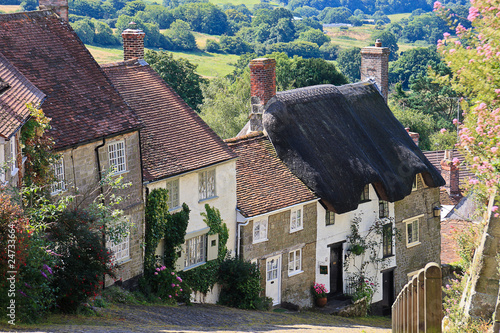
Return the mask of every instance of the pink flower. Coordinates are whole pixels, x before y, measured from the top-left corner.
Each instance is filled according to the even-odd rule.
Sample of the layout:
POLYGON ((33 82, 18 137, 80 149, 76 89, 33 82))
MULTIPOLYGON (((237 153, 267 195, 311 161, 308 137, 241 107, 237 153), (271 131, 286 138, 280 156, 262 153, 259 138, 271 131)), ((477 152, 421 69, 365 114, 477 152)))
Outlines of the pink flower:
POLYGON ((455 157, 456 158, 453 158, 452 162, 454 165, 458 165, 460 163, 459 159, 455 157))
POLYGON ((435 2, 434 3, 433 8, 436 10, 442 8, 442 4, 438 1, 437 1, 435 2))
POLYGON ((182 282, 182 278, 178 276, 177 279, 179 282, 182 282))
POLYGON ((178 290, 181 292, 184 290, 182 289, 178 290))
POLYGON ((490 149, 492 153, 496 153, 498 150, 498 148, 497 147, 493 147, 490 149))
POLYGON ((154 275, 158 275, 158 272, 155 272, 154 275))
POLYGON ((171 272, 171 275, 175 275, 175 273, 173 272, 171 272))
POLYGON ((173 282, 171 285, 172 289, 173 288, 176 286, 173 282))
POLYGON ((498 210, 498 206, 493 206, 492 208, 492 212, 496 212, 498 210))
POLYGON ((443 37, 446 38, 450 36, 450 33, 446 32, 444 34, 443 32, 443 37))
POLYGON ((441 134, 443 134, 448 131, 444 128, 443 127, 440 131, 441 134))
POLYGON ((172 295, 169 295, 169 298, 172 298, 172 295))
POLYGON ((453 124, 456 125, 458 124, 458 119, 454 118, 456 119, 453 119, 453 124))

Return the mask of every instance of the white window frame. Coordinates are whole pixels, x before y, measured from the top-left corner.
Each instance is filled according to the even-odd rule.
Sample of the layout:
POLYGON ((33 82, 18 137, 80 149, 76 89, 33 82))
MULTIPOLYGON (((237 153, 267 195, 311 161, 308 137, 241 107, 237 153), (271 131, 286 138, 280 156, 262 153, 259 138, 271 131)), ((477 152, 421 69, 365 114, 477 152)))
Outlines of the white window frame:
POLYGON ((198 173, 199 185, 199 201, 210 199, 216 197, 216 169, 215 168, 211 169, 205 170, 198 173))
POLYGON ((51 195, 55 195, 59 193, 64 192, 66 189, 65 176, 64 164, 64 160, 62 156, 60 159, 55 162, 52 166, 52 168, 54 175, 55 179, 51 186, 51 195))
POLYGON ((130 258, 130 234, 128 233, 126 237, 122 237, 120 241, 117 243, 115 243, 109 239, 108 240, 110 247, 109 245, 109 249, 113 254, 113 263, 118 264, 119 264, 125 261, 130 258))
POLYGON ((184 269, 188 269, 206 263, 207 257, 207 233, 201 235, 190 238, 185 241, 185 250, 184 265, 184 269))
POLYGON ((288 254, 288 276, 291 276, 299 274, 303 272, 302 267, 302 249, 298 249, 296 250, 290 251, 288 254))
POLYGON ((16 135, 12 136, 9 142, 10 146, 10 164, 11 176, 15 176, 19 170, 17 163, 17 150, 16 135))
POLYGON ((256 221, 254 219, 253 224, 253 231, 252 235, 253 239, 253 244, 263 242, 268 240, 268 218, 264 218, 256 221), (258 235, 258 237, 255 236, 258 235))
POLYGON ((416 216, 412 218, 404 220, 405 225, 406 243, 407 248, 409 248, 420 244, 420 232, 421 226, 420 219, 424 217, 423 213, 422 215, 416 216), (411 243, 410 240, 408 229, 409 225, 411 224, 412 228, 411 243), (416 229, 415 227, 416 224, 416 229))
POLYGON ((108 144, 108 152, 109 166, 114 169, 112 173, 114 175, 123 173, 127 171, 127 160, 126 151, 125 140, 120 140, 108 144), (122 159, 122 161, 119 160, 122 159))
POLYGON ((166 188, 168 191, 168 199, 167 204, 170 211, 178 209, 180 206, 180 188, 179 184, 180 184, 179 178, 175 178, 177 179, 168 180, 166 183, 166 188))
POLYGON ((303 229, 303 212, 302 208, 297 208, 299 209, 291 210, 290 219, 290 233, 296 232, 299 231, 303 229))
POLYGON ((412 191, 414 191, 418 190, 418 180, 419 174, 416 174, 414 180, 414 182, 412 184, 412 191))

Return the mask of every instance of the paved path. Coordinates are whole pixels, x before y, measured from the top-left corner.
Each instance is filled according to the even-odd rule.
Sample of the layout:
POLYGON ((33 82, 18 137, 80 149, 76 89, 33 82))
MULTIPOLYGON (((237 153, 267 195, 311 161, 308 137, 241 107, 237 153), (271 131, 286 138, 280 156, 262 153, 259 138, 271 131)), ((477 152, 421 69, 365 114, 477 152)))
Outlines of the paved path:
MULTIPOLYGON (((167 333, 180 332, 191 333, 214 332, 230 333, 251 332, 274 332, 278 333, 327 332, 350 333, 358 332, 371 333, 389 333, 389 320, 377 318, 364 318, 350 319, 337 317, 316 312, 284 313, 251 311, 228 308, 214 305, 197 305, 191 306, 168 307, 164 306, 116 305, 100 310, 101 315, 92 317, 56 316, 51 318, 51 324, 41 324, 34 327, 18 327, 19 331, 28 332, 89 332, 93 333, 150 332, 167 333)), ((0 331, 4 330, 9 327, 0 326, 0 331)))

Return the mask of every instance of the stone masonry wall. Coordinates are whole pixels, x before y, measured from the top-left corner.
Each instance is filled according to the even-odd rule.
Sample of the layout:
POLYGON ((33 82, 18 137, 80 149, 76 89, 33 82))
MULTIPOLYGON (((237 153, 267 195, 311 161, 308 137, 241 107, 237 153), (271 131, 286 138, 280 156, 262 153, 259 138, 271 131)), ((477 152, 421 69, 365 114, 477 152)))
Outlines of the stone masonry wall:
POLYGON ((274 256, 281 255, 281 302, 288 302, 303 307, 308 307, 312 306, 312 298, 310 290, 315 278, 316 250, 317 214, 316 203, 312 203, 303 207, 303 230, 290 233, 290 218, 291 210, 288 210, 274 214, 268 215, 268 241, 252 244, 253 238, 253 220, 246 226, 242 228, 242 255, 245 260, 257 259, 261 275, 261 284, 264 291, 266 284, 266 259, 274 256), (288 274, 288 256, 290 251, 302 247, 302 268, 303 272, 289 277, 288 274))
POLYGON ((388 92, 388 59, 390 51, 387 47, 366 47, 361 49, 361 80, 365 80, 369 78, 374 78, 378 86, 381 91, 384 98, 387 102, 388 92))
MULTIPOLYGON (((119 264, 117 278, 127 284, 127 280, 132 283, 131 279, 143 273, 143 252, 140 245, 143 240, 144 226, 144 206, 142 192, 142 178, 139 148, 139 136, 138 131, 110 138, 106 138, 104 146, 98 148, 101 170, 109 169, 108 150, 108 144, 120 140, 124 140, 126 153, 126 171, 117 176, 123 177, 122 183, 131 183, 129 187, 115 192, 124 199, 116 208, 123 209, 125 217, 129 218, 131 224, 129 250, 130 258, 119 264)), ((84 206, 90 204, 100 192, 98 185, 99 176, 95 151, 98 146, 102 145, 103 141, 98 141, 60 152, 64 161, 64 165, 66 185, 66 191, 62 194, 77 194, 76 203, 84 206)), ((113 283, 113 279, 107 279, 106 284, 107 286, 113 283)))
POLYGON ((395 202, 395 223, 398 234, 395 239, 396 257, 396 262, 397 266, 394 273, 395 285, 396 296, 409 280, 408 274, 423 268, 429 262, 435 262, 440 264, 441 241, 440 234, 440 218, 433 216, 433 207, 439 206, 439 188, 432 188, 425 186, 421 176, 417 176, 417 190, 413 191, 409 196, 400 201, 395 202), (419 230, 419 238, 420 244, 408 248, 406 245, 406 223, 402 221, 422 214, 425 215, 420 219, 419 230))

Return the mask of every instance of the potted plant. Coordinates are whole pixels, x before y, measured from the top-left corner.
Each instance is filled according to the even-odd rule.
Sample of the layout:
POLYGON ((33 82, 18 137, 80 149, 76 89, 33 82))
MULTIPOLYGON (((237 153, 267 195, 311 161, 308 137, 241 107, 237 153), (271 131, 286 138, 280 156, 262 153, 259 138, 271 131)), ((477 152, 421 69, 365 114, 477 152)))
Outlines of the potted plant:
POLYGON ((328 292, 324 284, 314 283, 311 290, 317 306, 319 307, 323 307, 326 305, 327 301, 327 295, 326 295, 328 292))
POLYGON ((365 247, 359 244, 354 244, 350 247, 350 251, 355 255, 360 255, 365 252, 365 247))

